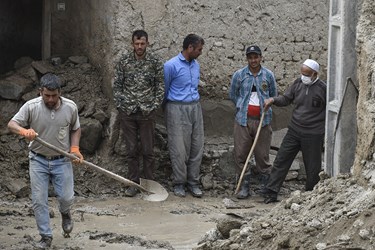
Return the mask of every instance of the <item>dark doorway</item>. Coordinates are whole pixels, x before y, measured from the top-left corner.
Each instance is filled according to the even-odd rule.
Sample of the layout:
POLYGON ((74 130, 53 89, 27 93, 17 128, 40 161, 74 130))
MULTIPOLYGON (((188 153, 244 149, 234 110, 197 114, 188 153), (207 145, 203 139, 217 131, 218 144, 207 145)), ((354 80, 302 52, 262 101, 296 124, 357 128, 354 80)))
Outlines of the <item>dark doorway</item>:
POLYGON ((13 69, 15 61, 20 57, 27 56, 35 60, 41 60, 42 56, 42 20, 43 0, 1 0, 0 5, 0 74, 2 74, 13 69))

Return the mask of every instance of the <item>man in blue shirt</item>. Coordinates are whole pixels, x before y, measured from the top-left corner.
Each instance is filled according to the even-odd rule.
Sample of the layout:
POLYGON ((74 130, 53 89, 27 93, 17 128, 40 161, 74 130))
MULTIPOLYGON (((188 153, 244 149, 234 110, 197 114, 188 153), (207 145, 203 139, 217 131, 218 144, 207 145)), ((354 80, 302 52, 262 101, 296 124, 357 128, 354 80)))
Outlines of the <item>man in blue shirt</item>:
MULTIPOLYGON (((258 126, 262 126, 259 133, 258 142, 254 149, 254 153, 256 165, 252 172, 258 174, 261 184, 265 185, 268 179, 271 168, 269 161, 269 154, 272 135, 271 121, 272 117, 272 110, 264 110, 263 107, 264 100, 277 95, 277 89, 274 74, 267 68, 261 66, 262 56, 261 48, 254 45, 247 48, 246 53, 248 64, 247 66, 235 72, 232 78, 230 89, 230 98, 234 103, 236 107, 236 115, 234 125, 234 155, 236 166, 236 172, 238 177, 241 173, 255 138, 258 126), (263 123, 259 125, 261 113, 266 112, 264 118, 263 123)), ((243 200, 249 196, 250 170, 245 173, 240 190, 236 197, 243 200)))
POLYGON ((194 197, 202 197, 203 194, 199 187, 199 178, 200 168, 203 152, 204 138, 203 119, 201 105, 199 101, 200 97, 198 90, 198 86, 200 78, 200 65, 196 60, 203 51, 204 39, 194 34, 190 34, 183 40, 183 51, 165 63, 164 68, 165 97, 164 104, 167 129, 169 150, 173 173, 174 195, 181 197, 185 197, 185 184, 194 197))

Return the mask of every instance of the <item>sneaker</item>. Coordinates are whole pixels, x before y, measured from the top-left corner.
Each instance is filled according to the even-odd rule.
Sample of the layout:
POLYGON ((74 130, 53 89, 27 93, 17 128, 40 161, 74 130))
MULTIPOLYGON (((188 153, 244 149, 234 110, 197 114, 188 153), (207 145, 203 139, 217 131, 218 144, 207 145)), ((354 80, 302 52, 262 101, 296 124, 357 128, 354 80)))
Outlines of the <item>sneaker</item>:
POLYGON ((199 198, 203 196, 203 192, 201 190, 198 186, 188 186, 188 188, 189 190, 192 195, 193 196, 199 198))
POLYGON ((174 195, 180 197, 185 197, 186 195, 184 185, 180 185, 182 184, 178 185, 175 185, 174 188, 174 195))
POLYGON ((51 247, 52 237, 48 236, 42 236, 41 240, 40 240, 36 246, 36 249, 49 249, 51 247))
POLYGON ((65 234, 69 234, 73 229, 73 221, 71 216, 70 211, 69 211, 65 213, 61 213, 62 219, 62 227, 65 234))
POLYGON ((125 192, 125 195, 129 197, 133 197, 138 193, 138 189, 134 187, 128 187, 125 192))

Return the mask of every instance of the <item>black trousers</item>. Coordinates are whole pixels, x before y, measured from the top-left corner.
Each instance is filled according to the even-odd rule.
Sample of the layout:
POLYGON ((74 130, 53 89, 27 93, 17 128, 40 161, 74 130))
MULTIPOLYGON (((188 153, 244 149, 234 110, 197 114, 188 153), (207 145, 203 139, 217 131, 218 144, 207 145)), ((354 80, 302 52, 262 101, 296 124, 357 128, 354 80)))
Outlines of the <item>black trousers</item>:
POLYGON ((128 174, 128 178, 132 181, 138 183, 140 182, 141 173, 140 166, 140 156, 144 157, 143 158, 143 177, 151 180, 155 177, 153 175, 155 162, 154 151, 155 118, 155 111, 151 112, 149 115, 145 116, 140 112, 135 113, 128 115, 124 111, 119 111, 120 119, 120 125, 123 132, 127 152, 128 174), (138 137, 140 141, 140 149, 138 146, 138 137))
POLYGON ((268 183, 267 188, 278 193, 298 152, 301 150, 306 171, 307 178, 305 186, 306 190, 312 190, 315 185, 319 182, 319 173, 321 170, 322 154, 322 150, 324 139, 324 134, 315 135, 309 134, 301 134, 289 128, 283 140, 273 165, 268 183))

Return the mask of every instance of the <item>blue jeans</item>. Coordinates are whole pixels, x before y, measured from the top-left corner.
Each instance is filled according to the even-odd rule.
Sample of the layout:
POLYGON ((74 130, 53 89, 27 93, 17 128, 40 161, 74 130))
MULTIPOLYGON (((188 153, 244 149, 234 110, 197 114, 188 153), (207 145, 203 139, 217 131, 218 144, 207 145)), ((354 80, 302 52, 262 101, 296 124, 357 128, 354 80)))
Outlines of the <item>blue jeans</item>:
POLYGON ((74 199, 74 190, 73 171, 71 161, 65 157, 60 159, 49 161, 42 157, 38 156, 31 152, 29 154, 30 179, 32 195, 32 204, 38 229, 41 236, 48 236, 52 237, 52 231, 50 227, 50 222, 48 202, 48 190, 50 180, 54 187, 55 194, 59 204, 59 211, 63 213, 68 211, 73 203, 74 199))

